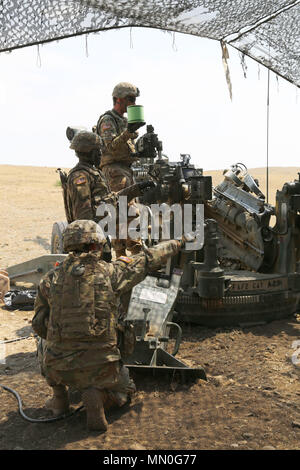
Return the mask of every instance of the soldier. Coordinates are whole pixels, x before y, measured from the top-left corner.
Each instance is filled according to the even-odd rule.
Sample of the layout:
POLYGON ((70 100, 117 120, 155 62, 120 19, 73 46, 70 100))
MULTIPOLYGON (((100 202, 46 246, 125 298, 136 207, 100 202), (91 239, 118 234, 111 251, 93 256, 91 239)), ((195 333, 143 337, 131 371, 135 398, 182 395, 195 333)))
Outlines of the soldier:
POLYGON ((156 269, 166 262, 169 257, 178 253, 183 242, 175 240, 162 243, 130 258, 122 257, 110 264, 102 260, 102 248, 106 238, 98 224, 90 220, 79 220, 68 225, 63 236, 64 250, 70 252, 64 262, 46 274, 41 280, 35 304, 35 314, 32 321, 32 327, 39 336, 45 339, 40 357, 42 373, 53 391, 53 397, 45 404, 56 416, 68 412, 69 408, 68 394, 66 386, 71 386, 82 391, 83 402, 87 413, 87 427, 92 430, 107 430, 107 423, 104 410, 112 404, 122 406, 135 391, 135 385, 129 377, 128 369, 122 364, 119 350, 117 346, 117 331, 118 311, 120 295, 127 292, 144 279, 149 271, 156 269))
POLYGON ((118 196, 122 195, 127 196, 129 201, 133 198, 142 194, 145 189, 153 187, 154 183, 151 181, 135 184, 117 193, 111 191, 105 177, 99 168, 100 158, 100 139, 98 135, 92 132, 82 131, 75 135, 71 143, 70 148, 75 150, 76 155, 79 159, 79 163, 69 172, 64 189, 64 196, 66 215, 68 223, 80 219, 88 219, 97 220, 96 213, 99 203, 104 202, 116 205, 118 200, 118 196))
MULTIPOLYGON (((112 94, 113 98, 113 109, 104 113, 99 117, 96 128, 98 134, 102 140, 102 155, 100 167, 107 179, 109 185, 112 191, 119 191, 133 184, 134 183, 133 174, 131 167, 132 163, 137 160, 137 156, 134 141, 138 137, 137 129, 146 123, 128 123, 127 119, 124 115, 127 111, 127 106, 135 104, 136 97, 140 95, 137 87, 127 82, 122 82, 115 86, 112 94)), ((141 249, 141 241, 128 239, 126 240, 116 240, 113 245, 116 252, 116 257, 126 255, 126 247, 130 250, 132 254, 138 253, 141 249)), ((136 207, 135 202, 131 201, 130 205, 136 207)))
MULTIPOLYGON (((132 185, 123 189, 117 193, 111 191, 108 185, 105 177, 99 168, 100 156, 100 139, 98 135, 92 132, 82 131, 76 134, 72 140, 70 148, 75 150, 76 155, 79 159, 79 162, 69 173, 67 177, 62 171, 61 176, 63 183, 64 201, 66 216, 68 223, 80 219, 90 219, 98 222, 99 218, 96 214, 98 206, 103 202, 116 205, 119 196, 127 196, 129 201, 135 197, 141 195, 147 189, 154 185, 153 181, 148 181, 132 185)), ((106 255, 106 259, 110 260, 110 249, 107 243, 105 249, 106 255)))

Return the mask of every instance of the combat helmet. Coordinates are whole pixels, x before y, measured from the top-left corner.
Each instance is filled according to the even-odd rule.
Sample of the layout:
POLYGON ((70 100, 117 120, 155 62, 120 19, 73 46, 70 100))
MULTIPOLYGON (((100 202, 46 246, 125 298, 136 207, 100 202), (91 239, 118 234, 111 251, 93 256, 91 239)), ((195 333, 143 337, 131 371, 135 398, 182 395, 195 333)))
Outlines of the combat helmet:
POLYGON ((112 96, 116 98, 124 98, 127 96, 133 96, 138 97, 140 94, 139 89, 134 85, 130 83, 126 82, 121 82, 115 86, 112 93, 112 96))
POLYGON ((99 149, 100 147, 100 138, 96 133, 87 131, 81 131, 77 133, 76 134, 72 140, 70 147, 72 149, 76 151, 77 152, 81 152, 86 153, 91 151, 95 149, 99 149))
POLYGON ((84 245, 89 245, 95 243, 104 245, 106 243, 106 239, 102 229, 97 223, 92 220, 76 220, 68 225, 66 229, 63 234, 63 248, 65 252, 68 252, 80 249, 84 245))

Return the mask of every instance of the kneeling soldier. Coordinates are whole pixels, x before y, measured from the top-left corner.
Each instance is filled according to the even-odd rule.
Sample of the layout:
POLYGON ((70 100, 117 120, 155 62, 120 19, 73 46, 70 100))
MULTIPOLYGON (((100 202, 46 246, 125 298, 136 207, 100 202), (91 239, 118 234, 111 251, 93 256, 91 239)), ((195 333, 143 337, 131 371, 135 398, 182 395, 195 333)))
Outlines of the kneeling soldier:
POLYGON ((46 274, 41 280, 35 304, 35 314, 32 321, 33 330, 43 339, 41 359, 42 373, 53 390, 53 398, 45 404, 56 415, 67 413, 69 409, 67 385, 82 391, 83 402, 87 413, 87 427, 92 430, 107 430, 107 423, 104 409, 113 404, 120 406, 124 405, 135 390, 134 382, 129 377, 128 369, 122 364, 117 342, 117 325, 120 296, 129 291, 146 277, 147 273, 156 269, 166 262, 169 257, 177 254, 181 246, 181 241, 173 240, 162 243, 130 258, 121 257, 109 264, 102 259, 103 246, 106 241, 104 234, 98 224, 91 220, 78 220, 68 225, 64 233, 64 250, 69 253, 64 262, 46 274))

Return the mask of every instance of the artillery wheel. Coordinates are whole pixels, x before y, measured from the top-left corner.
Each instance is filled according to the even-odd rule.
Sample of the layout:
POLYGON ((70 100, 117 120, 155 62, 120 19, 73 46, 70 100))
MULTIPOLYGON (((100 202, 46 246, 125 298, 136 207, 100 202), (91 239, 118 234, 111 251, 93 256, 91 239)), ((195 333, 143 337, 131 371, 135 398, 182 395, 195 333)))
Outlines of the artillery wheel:
POLYGON ((63 248, 63 240, 62 236, 68 224, 66 221, 61 221, 53 224, 51 239, 51 253, 54 254, 60 254, 64 253, 63 248))

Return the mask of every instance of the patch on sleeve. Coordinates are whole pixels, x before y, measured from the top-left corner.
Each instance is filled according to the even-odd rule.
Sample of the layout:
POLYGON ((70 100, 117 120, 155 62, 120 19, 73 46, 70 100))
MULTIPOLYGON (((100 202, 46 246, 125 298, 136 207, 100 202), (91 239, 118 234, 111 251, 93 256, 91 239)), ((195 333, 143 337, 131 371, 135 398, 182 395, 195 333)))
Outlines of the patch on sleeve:
POLYGON ((78 185, 83 184, 87 182, 87 180, 85 176, 81 176, 77 178, 74 181, 75 184, 78 185))
POLYGON ((123 256, 120 257, 116 259, 119 260, 120 260, 126 263, 127 264, 131 263, 133 260, 134 259, 129 257, 123 256))

